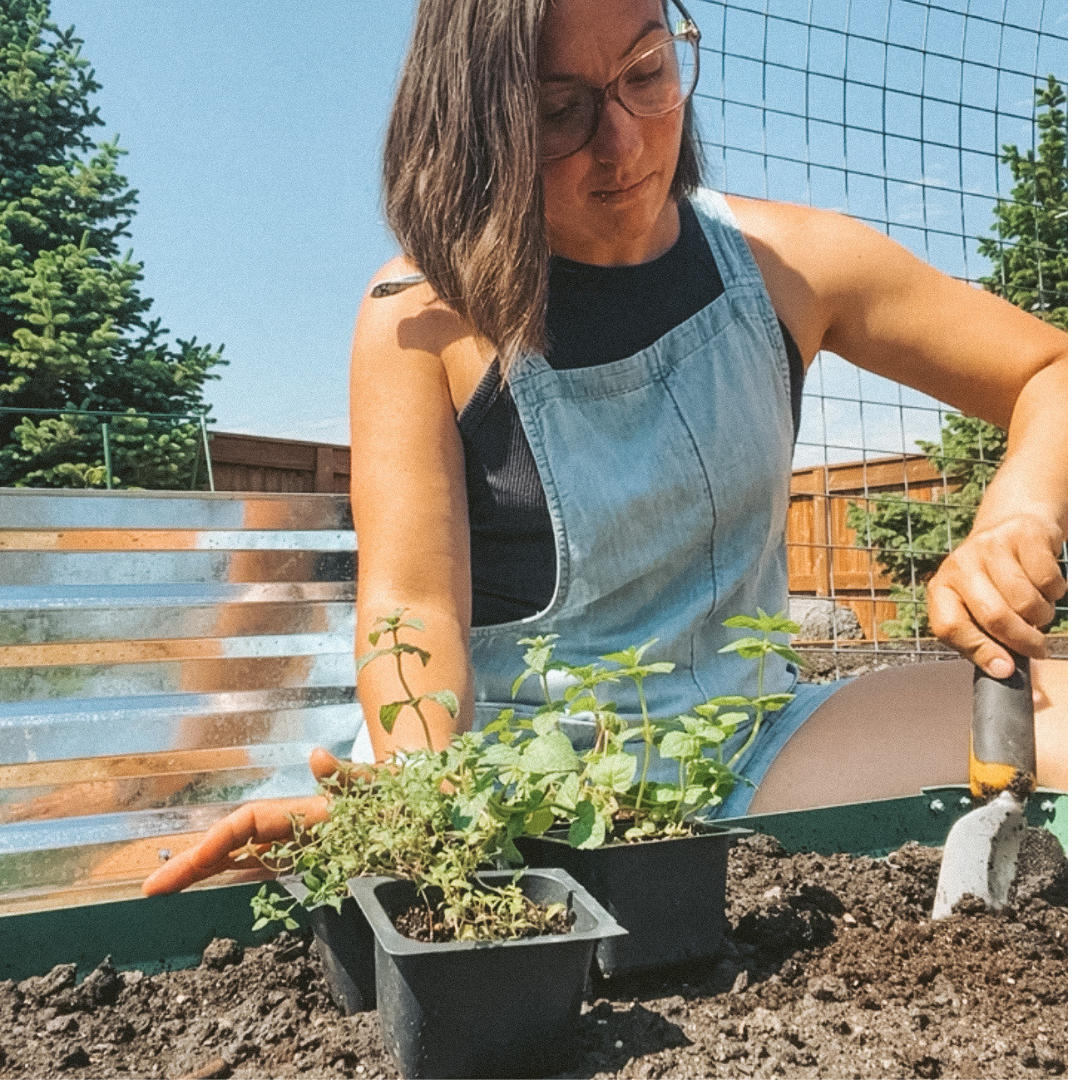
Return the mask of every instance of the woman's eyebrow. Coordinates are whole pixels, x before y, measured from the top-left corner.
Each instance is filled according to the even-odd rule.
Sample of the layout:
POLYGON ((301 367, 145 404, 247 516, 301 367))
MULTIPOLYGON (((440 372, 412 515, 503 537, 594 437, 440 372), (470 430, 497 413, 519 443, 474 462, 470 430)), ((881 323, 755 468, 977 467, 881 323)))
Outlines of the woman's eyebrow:
MULTIPOLYGON (((639 34, 623 53, 620 59, 625 59, 631 55, 645 37, 657 30, 669 30, 666 25, 655 20, 650 20, 643 27, 639 34)), ((559 73, 544 76, 539 80, 543 83, 556 82, 581 82, 581 76, 559 73)))

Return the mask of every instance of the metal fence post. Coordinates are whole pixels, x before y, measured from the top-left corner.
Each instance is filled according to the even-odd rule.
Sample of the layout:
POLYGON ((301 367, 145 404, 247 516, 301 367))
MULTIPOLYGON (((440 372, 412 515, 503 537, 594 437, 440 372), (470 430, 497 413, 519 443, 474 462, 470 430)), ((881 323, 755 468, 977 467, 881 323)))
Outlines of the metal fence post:
POLYGON ((106 475, 106 486, 108 490, 112 490, 113 486, 112 467, 111 451, 109 437, 109 422, 103 422, 101 426, 103 442, 104 460, 104 464, 106 475))
POLYGON ((213 475, 213 470, 210 452, 207 429, 204 415, 200 415, 200 425, 203 447, 207 470, 209 491, 214 493, 215 489, 213 475))

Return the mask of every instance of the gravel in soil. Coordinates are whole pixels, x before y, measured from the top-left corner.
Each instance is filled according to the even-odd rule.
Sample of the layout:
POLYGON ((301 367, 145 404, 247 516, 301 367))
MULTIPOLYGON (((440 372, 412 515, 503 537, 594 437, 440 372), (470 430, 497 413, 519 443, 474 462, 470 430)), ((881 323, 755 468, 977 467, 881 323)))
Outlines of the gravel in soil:
MULTIPOLYGON (((948 920, 928 921, 941 852, 911 843, 881 862, 843 855, 787 854, 771 837, 753 836, 731 849, 728 891, 733 932, 720 961, 658 976, 595 984, 579 1024, 577 1066, 567 1077, 1040 1077, 1064 1074, 1067 1057, 1067 864, 1054 838, 1039 830, 1029 834, 1011 907, 992 915, 972 900, 948 920)), ((150 976, 116 971, 107 960, 78 985, 73 964, 18 984, 0 982, 0 1077, 396 1077, 379 1035, 375 1012, 343 1018, 333 1006, 309 940, 283 934, 265 946, 245 950, 225 939, 211 943, 199 968, 150 976)))
MULTIPOLYGON (((805 662, 799 673, 799 681, 818 683, 830 682, 840 678, 858 677, 870 672, 917 663, 928 663, 959 658, 959 653, 933 638, 927 637, 917 643, 911 639, 884 639, 877 641, 858 641, 835 645, 830 644, 794 642, 794 646, 805 662)), ((1068 634, 1055 634, 1046 638, 1049 658, 1068 659, 1068 634)))

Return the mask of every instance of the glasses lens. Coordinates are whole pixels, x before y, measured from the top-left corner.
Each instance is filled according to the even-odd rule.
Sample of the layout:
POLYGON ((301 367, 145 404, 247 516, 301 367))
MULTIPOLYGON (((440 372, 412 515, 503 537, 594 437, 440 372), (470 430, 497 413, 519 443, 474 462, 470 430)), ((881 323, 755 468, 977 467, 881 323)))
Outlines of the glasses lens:
POLYGON ((623 72, 618 85, 618 97, 627 109, 638 116, 658 115, 674 110, 688 98, 696 83, 698 68, 698 54, 696 38, 680 36, 646 52, 623 72))
POLYGON ((542 88, 540 96, 539 149, 541 158, 555 158, 569 155, 582 147, 591 137, 594 125, 595 99, 588 87, 571 83, 542 88))

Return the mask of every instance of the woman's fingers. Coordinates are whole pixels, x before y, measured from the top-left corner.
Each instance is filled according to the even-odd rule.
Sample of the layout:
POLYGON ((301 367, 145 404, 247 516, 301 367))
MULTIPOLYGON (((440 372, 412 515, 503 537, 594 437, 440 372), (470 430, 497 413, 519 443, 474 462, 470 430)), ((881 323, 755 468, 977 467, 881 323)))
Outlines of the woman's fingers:
POLYGON ((309 766, 315 778, 319 780, 327 779, 337 776, 346 781, 371 777, 372 767, 364 764, 338 759, 321 747, 314 749, 309 757, 309 766))
POLYGON ((281 799, 250 803, 240 807, 210 828, 198 843, 177 855, 155 871, 143 882, 142 891, 147 896, 178 891, 198 881, 236 866, 230 855, 250 843, 262 844, 293 837, 292 815, 298 816, 306 826, 325 819, 327 814, 326 801, 321 795, 308 798, 281 799))
POLYGON ((1017 519, 968 538, 949 557, 928 585, 928 602, 931 627, 935 634, 996 678, 1008 677, 1014 666, 1007 650, 1034 658, 1045 656, 1045 639, 1037 627, 1053 621, 1055 600, 1061 598, 1067 587, 1057 565, 1054 540, 1045 529, 1025 519, 1017 519))
POLYGON ((1068 583, 1062 572, 1059 561, 1060 546, 1055 549, 1053 544, 1044 544, 1019 544, 1017 555, 1022 568, 1027 578, 1043 597, 1053 605, 1064 597, 1068 590, 1068 583))

